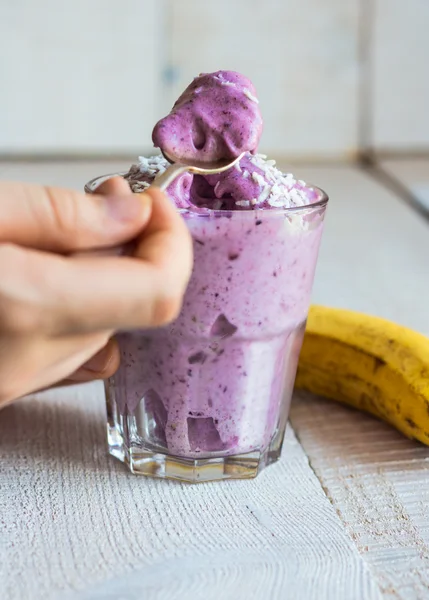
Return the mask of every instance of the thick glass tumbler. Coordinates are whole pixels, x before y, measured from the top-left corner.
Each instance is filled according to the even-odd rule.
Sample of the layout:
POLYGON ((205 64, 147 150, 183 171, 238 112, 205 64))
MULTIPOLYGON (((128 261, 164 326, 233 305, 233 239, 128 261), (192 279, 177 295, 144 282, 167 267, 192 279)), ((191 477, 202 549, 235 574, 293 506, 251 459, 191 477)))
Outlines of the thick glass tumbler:
MULTIPOLYGON (((180 210, 193 238, 194 266, 180 315, 171 325, 157 329, 122 333, 118 335, 121 354, 121 365, 117 373, 106 382, 109 453, 127 463, 133 473, 192 482, 253 477, 263 468, 279 458, 287 421, 299 355, 303 337, 328 198, 322 190, 313 187, 315 199, 312 204, 296 208, 263 210, 222 211, 194 208, 180 210)), ((101 182, 100 178, 89 183, 86 190, 91 191, 101 182)))

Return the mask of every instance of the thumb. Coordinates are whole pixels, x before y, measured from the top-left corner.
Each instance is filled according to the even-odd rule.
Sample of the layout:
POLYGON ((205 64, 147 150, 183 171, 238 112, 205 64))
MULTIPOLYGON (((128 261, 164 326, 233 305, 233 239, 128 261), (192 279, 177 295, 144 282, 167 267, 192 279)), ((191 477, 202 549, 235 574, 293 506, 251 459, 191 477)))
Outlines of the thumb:
POLYGON ((0 242, 12 243, 36 249, 60 252, 69 252, 85 249, 113 246, 134 238, 149 221, 152 207, 151 197, 146 194, 133 194, 125 188, 117 187, 121 191, 121 195, 104 195, 92 194, 86 195, 72 190, 10 182, 1 182, 0 187, 0 242))

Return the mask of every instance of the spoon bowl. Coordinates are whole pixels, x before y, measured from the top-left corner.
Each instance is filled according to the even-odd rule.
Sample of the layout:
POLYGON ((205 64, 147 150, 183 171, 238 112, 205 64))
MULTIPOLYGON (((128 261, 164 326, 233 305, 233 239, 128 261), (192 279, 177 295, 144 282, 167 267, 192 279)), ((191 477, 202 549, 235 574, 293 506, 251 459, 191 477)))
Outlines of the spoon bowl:
POLYGON ((216 161, 185 161, 169 155, 162 151, 164 156, 171 164, 164 172, 156 176, 151 185, 164 190, 180 175, 186 172, 201 175, 209 175, 221 173, 235 166, 244 156, 245 152, 233 159, 223 159, 216 161))

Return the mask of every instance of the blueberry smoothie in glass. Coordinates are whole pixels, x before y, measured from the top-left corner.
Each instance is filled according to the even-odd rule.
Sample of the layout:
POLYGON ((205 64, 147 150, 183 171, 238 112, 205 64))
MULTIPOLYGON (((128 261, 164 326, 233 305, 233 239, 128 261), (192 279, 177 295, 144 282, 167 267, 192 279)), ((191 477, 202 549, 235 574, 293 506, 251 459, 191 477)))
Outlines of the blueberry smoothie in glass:
MULTIPOLYGON (((235 72, 219 71, 196 77, 177 101, 170 114, 156 124, 153 133, 153 143, 168 155, 211 161, 246 153, 236 166, 221 174, 206 176, 183 174, 168 187, 167 193, 185 220, 193 239, 194 265, 180 315, 172 324, 162 328, 120 334, 121 365, 118 371, 106 384, 110 452, 127 463, 133 472, 194 482, 220 479, 253 477, 265 466, 277 460, 280 454, 309 304, 327 200, 323 191, 276 169, 275 162, 256 152, 262 131, 262 120, 255 89, 248 79, 235 72)), ((135 193, 144 190, 169 165, 162 155, 139 159, 124 176, 135 193)))

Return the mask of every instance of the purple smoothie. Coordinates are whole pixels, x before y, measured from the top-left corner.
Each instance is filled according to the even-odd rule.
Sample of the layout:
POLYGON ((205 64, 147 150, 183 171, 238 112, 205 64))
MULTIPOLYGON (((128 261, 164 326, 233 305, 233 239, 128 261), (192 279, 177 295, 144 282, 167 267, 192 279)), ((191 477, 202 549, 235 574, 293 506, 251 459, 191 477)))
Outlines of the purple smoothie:
POLYGON ((169 327, 142 333, 124 334, 120 340, 123 364, 114 379, 116 400, 120 413, 134 416, 141 443, 178 456, 196 458, 213 453, 225 455, 266 450, 276 433, 283 410, 287 413, 309 302, 315 266, 323 225, 323 210, 304 208, 288 216, 268 211, 239 211, 223 215, 209 211, 187 211, 183 213, 194 240, 194 269, 179 318, 169 327), (285 387, 288 387, 286 403, 281 402, 285 387))
MULTIPOLYGON (((253 476, 256 470, 278 458, 286 425, 298 359, 305 327, 327 199, 323 192, 277 169, 274 162, 256 152, 262 130, 262 120, 254 87, 248 79, 235 72, 219 71, 197 77, 176 102, 170 114, 156 124, 153 133, 154 144, 165 152, 191 160, 213 160, 246 154, 235 167, 221 174, 204 177, 185 174, 168 187, 167 193, 185 220, 193 239, 194 266, 180 315, 174 323, 164 328, 121 334, 119 340, 122 358, 120 369, 107 385, 110 415, 109 443, 112 453, 124 460, 137 472, 195 480, 199 478, 200 459, 211 461, 237 459, 232 473, 224 471, 206 478, 253 476), (243 467, 250 455, 257 467, 243 467), (190 470, 184 475, 185 462, 190 470)), ((134 192, 145 190, 169 165, 162 155, 140 159, 125 176, 134 192)))

